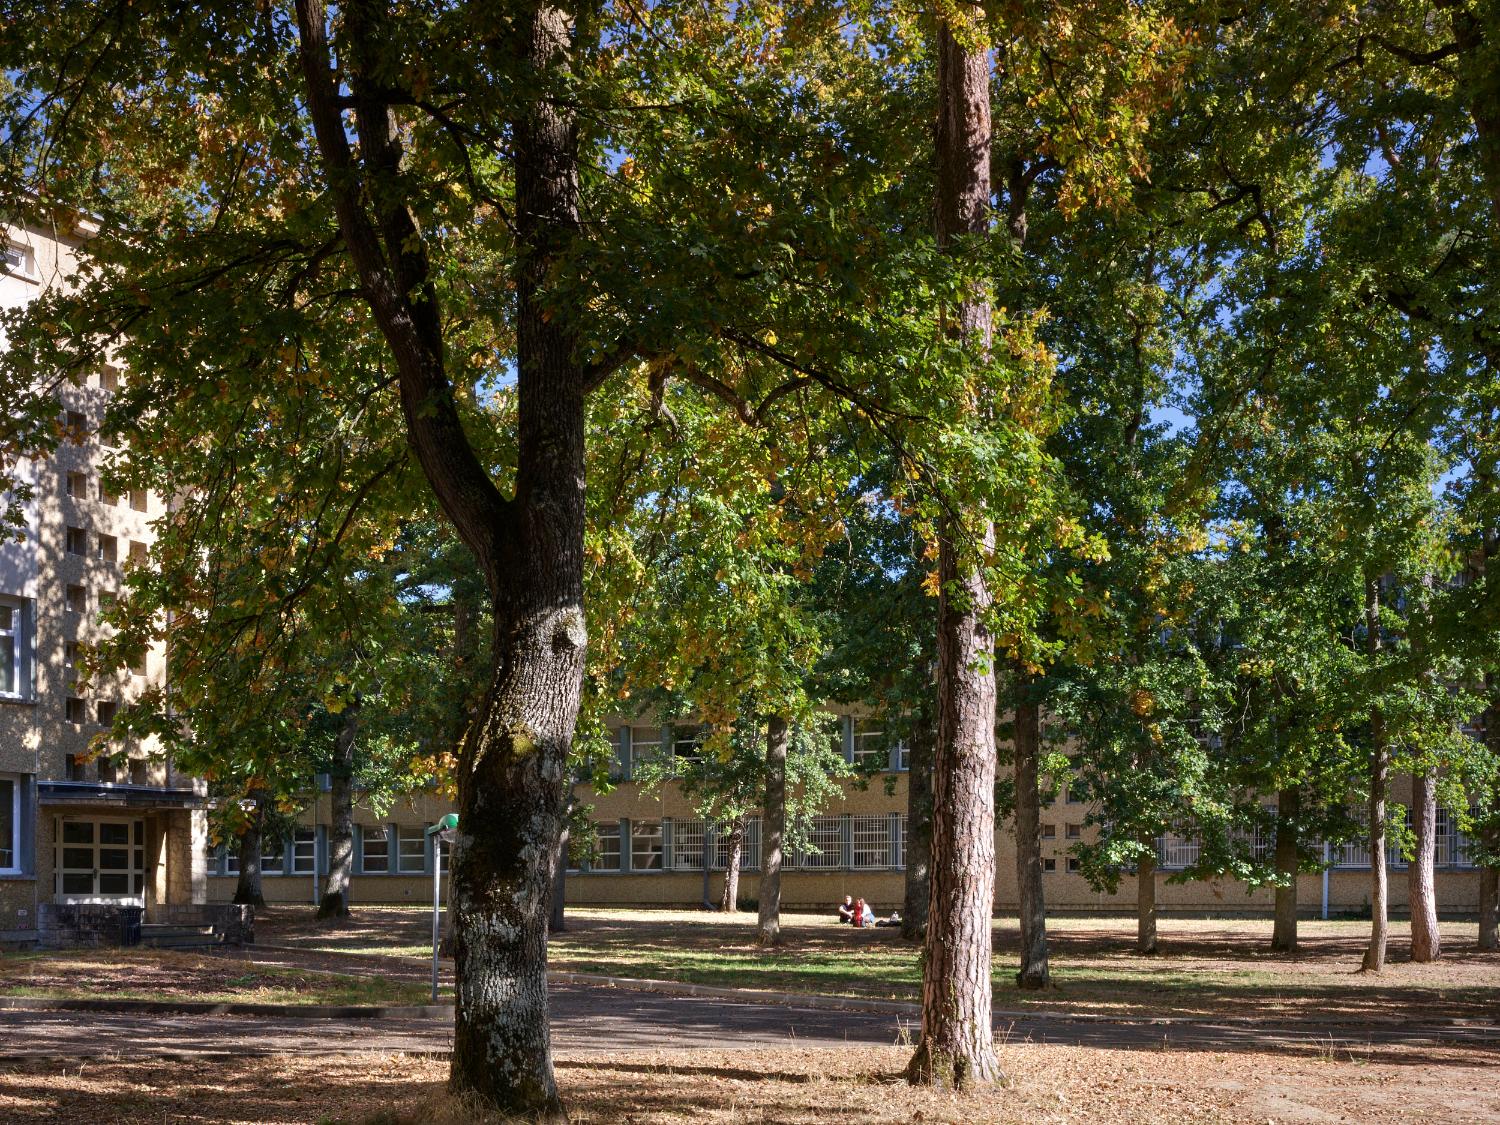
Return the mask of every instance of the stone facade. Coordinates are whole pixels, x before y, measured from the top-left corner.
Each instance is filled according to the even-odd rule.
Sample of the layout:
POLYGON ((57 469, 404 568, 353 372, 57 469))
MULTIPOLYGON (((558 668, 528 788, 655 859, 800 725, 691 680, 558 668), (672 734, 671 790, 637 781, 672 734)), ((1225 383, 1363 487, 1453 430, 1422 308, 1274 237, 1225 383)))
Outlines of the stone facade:
MULTIPOLYGON (((122 438, 102 432, 103 413, 127 375, 108 366, 57 381, 56 396, 63 439, 52 457, 14 465, 15 474, 32 487, 23 537, 0 543, 0 806, 0 855, 0 940, 23 940, 37 933, 42 908, 49 904, 147 905, 157 902, 201 900, 206 890, 203 867, 205 790, 201 782, 178 775, 153 742, 108 744, 108 753, 96 742, 116 712, 166 677, 164 649, 155 645, 132 666, 82 689, 76 672, 81 654, 108 629, 100 619, 131 566, 144 565, 153 536, 152 523, 167 511, 163 497, 144 491, 114 496, 104 478, 105 467, 122 438)), ((67 286, 86 240, 85 229, 61 235, 49 225, 5 225, 4 268, 0 272, 0 308, 22 307, 52 286, 67 286)))

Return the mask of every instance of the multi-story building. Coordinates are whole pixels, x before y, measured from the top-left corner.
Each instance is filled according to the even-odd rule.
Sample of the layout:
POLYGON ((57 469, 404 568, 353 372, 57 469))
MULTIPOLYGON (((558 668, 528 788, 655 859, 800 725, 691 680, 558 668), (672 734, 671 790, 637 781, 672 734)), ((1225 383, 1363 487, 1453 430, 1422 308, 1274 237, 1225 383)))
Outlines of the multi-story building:
MULTIPOLYGON (((101 475, 118 441, 100 429, 107 403, 127 375, 108 366, 73 381, 61 381, 55 395, 63 438, 54 455, 8 467, 33 490, 20 536, 0 538, 0 940, 26 940, 36 935, 40 917, 53 904, 101 903, 151 907, 204 901, 205 796, 202 784, 177 773, 154 744, 97 743, 119 709, 129 705, 147 685, 164 683, 167 663, 160 645, 142 654, 133 667, 84 686, 77 673, 80 658, 107 628, 98 617, 116 595, 128 567, 144 564, 153 537, 152 522, 164 513, 163 498, 145 490, 113 496, 101 475)), ((5 224, 0 272, 0 307, 12 309, 30 302, 48 287, 68 284, 87 230, 59 233, 41 225, 5 224)))
MULTIPOLYGON (((614 785, 600 794, 583 782, 574 789, 580 803, 591 806, 598 839, 594 859, 568 872, 565 895, 569 904, 695 906, 701 902, 705 823, 675 784, 646 788, 635 778, 640 762, 696 752, 697 730, 636 719, 612 727, 614 785)), ((909 752, 875 721, 842 714, 837 733, 846 761, 865 777, 843 785, 838 796, 813 822, 810 849, 784 859, 782 901, 790 909, 829 909, 846 894, 864 898, 885 913, 904 899, 909 752)), ((431 900, 434 857, 423 831, 452 807, 429 795, 398 802, 384 817, 362 804, 356 812, 354 903, 419 903, 431 900)), ((1090 801, 1065 787, 1041 817, 1044 892, 1049 911, 1060 913, 1133 912, 1137 893, 1134 876, 1125 876, 1114 895, 1092 889, 1070 852, 1075 844, 1094 838, 1090 801)), ((1196 841, 1168 835, 1158 841, 1157 904, 1161 912, 1270 914, 1275 895, 1228 879, 1173 881, 1198 861, 1196 841)), ((263 889, 268 902, 312 902, 325 864, 330 801, 325 792, 315 799, 292 838, 266 844, 263 889)), ((1328 849, 1328 870, 1300 876, 1297 895, 1302 914, 1335 916, 1369 909, 1369 854, 1357 844, 1328 849)), ((1439 905, 1444 915, 1473 915, 1478 909, 1478 878, 1454 819, 1441 809, 1438 818, 1437 881, 1439 905)), ((996 909, 1004 913, 1017 907, 1014 837, 1009 823, 996 826, 996 909)), ((760 818, 754 815, 747 824, 741 863, 741 899, 757 895, 761 856, 760 818)), ((221 847, 211 860, 211 898, 223 901, 233 896, 234 857, 221 847)), ((1390 902, 1396 914, 1406 907, 1405 861, 1393 850, 1390 902)), ((714 869, 722 872, 728 853, 723 837, 710 840, 714 869)), ((1269 837, 1250 844, 1267 855, 1273 846, 1269 837)), ((1403 801, 1408 791, 1398 781, 1393 797, 1403 801)), ((711 893, 716 900, 721 884, 715 876, 711 893)))

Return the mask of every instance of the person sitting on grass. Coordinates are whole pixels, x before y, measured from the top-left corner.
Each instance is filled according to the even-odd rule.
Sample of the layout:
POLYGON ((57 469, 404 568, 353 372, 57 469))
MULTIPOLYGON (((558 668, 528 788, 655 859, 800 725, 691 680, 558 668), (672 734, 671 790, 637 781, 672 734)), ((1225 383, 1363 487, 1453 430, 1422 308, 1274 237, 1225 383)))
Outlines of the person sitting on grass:
POLYGON ((874 922, 874 916, 872 908, 862 898, 855 901, 853 908, 852 924, 857 927, 872 926, 874 922))
POLYGON ((845 894, 843 903, 839 905, 838 909, 839 919, 840 923, 853 923, 854 919, 854 909, 852 897, 845 894))

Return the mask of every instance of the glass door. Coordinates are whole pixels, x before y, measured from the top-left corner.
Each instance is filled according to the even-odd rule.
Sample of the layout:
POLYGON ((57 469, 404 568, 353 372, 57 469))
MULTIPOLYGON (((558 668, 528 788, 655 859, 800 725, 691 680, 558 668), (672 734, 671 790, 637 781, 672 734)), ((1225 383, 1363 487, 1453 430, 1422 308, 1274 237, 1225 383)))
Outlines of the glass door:
POLYGON ((70 819, 60 821, 56 853, 57 893, 60 902, 144 902, 144 821, 137 819, 70 819))

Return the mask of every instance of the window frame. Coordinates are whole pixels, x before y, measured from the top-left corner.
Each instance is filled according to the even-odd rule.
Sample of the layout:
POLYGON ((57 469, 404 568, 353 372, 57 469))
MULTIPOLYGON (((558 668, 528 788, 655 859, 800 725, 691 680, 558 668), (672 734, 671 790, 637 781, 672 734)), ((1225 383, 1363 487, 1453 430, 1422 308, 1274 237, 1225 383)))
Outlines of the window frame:
MULTIPOLYGON (((0 785, 9 784, 11 788, 10 813, 11 817, 10 836, 8 844, 11 861, 9 865, 0 865, 0 875, 23 875, 22 858, 22 814, 21 797, 23 786, 21 776, 13 774, 0 775, 0 785)), ((7 846, 0 842, 0 848, 7 846)))
POLYGON ((29 599, 8 595, 0 595, 0 609, 9 610, 10 624, 0 632, 0 637, 10 649, 11 672, 13 679, 12 689, 0 688, 0 701, 13 702, 29 702, 34 699, 34 680, 35 658, 32 623, 32 609, 29 599))
POLYGON ((418 875, 428 873, 428 867, 425 828, 421 826, 398 825, 395 832, 397 844, 396 849, 396 873, 404 875, 418 875), (417 864, 416 868, 409 867, 406 862, 408 857, 404 846, 414 841, 416 845, 415 857, 417 864), (415 833, 414 837, 408 833, 415 833))
POLYGON ((385 824, 369 827, 361 826, 360 839, 359 869, 361 874, 386 875, 392 874, 390 834, 385 824), (369 862, 369 851, 371 843, 376 841, 379 843, 380 858, 378 867, 372 868, 369 862))

